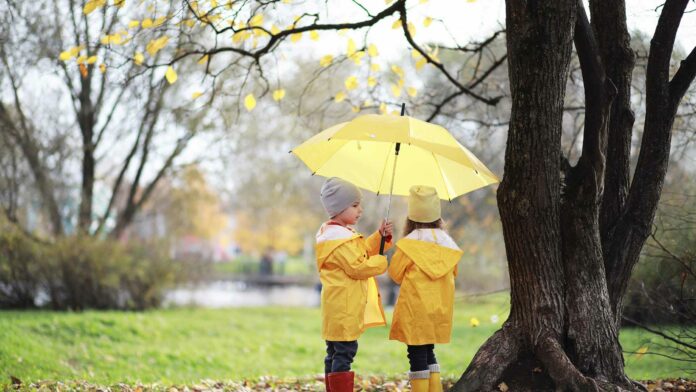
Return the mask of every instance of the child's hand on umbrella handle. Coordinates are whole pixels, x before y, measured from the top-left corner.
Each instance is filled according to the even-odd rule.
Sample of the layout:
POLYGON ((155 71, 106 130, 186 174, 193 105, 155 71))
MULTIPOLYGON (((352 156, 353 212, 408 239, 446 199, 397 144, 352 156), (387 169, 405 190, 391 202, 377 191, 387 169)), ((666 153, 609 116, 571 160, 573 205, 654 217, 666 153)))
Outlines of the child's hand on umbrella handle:
POLYGON ((388 237, 392 236, 393 230, 393 224, 390 220, 386 219, 384 219, 381 225, 379 230, 382 236, 384 237, 388 237))

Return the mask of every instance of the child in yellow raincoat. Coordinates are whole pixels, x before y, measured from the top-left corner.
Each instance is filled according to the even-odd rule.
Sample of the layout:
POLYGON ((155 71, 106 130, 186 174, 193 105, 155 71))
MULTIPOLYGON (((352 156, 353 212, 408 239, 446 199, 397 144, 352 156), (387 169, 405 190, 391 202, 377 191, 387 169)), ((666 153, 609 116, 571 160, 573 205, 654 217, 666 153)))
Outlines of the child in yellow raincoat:
POLYGON ((354 376, 350 366, 357 352, 358 345, 357 340, 367 327, 387 325, 374 276, 384 273, 387 268, 386 257, 378 254, 382 235, 387 237, 387 246, 391 245, 392 224, 386 221, 382 223, 379 231, 366 238, 348 226, 356 224, 362 213, 360 190, 353 184, 338 178, 330 178, 323 185, 321 191, 321 201, 331 219, 322 225, 316 235, 316 247, 317 265, 322 285, 321 298, 322 320, 322 337, 326 341, 327 353, 325 360, 325 383, 327 392, 353 392, 354 376))
POLYGON ((389 339, 406 343, 410 367, 409 379, 414 392, 441 391, 440 369, 434 354, 434 344, 449 343, 452 326, 455 277, 457 273, 457 264, 463 253, 453 240, 442 228, 440 201, 435 189, 427 186, 413 186, 410 190, 408 205, 408 215, 403 238, 396 243, 397 249, 388 268, 389 275, 396 283, 401 285, 399 295, 394 310, 389 339))

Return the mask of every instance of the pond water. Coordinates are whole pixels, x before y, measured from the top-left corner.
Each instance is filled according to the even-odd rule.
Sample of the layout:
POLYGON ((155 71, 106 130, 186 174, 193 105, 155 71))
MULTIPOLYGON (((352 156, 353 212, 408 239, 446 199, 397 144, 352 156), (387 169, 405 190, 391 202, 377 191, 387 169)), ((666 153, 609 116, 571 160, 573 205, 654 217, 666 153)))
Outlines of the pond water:
POLYGON ((292 285, 288 286, 262 286, 250 285, 243 282, 216 281, 180 287, 169 291, 165 297, 164 306, 198 306, 211 308, 234 307, 282 306, 318 307, 320 302, 320 295, 317 287, 292 285))

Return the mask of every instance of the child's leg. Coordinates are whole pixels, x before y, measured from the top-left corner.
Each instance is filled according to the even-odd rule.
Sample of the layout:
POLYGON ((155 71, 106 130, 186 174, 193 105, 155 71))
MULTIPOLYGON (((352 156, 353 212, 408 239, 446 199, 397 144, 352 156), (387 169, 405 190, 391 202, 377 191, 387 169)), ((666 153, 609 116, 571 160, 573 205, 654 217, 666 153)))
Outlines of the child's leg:
POLYGON ((410 367, 409 379, 411 383, 412 391, 417 392, 427 392, 429 387, 429 382, 430 372, 427 361, 428 359, 428 345, 408 345, 407 349, 410 367))
POLYGON ((440 377, 440 368, 435 356, 434 351, 434 345, 430 344, 432 345, 428 345, 427 355, 427 359, 428 367, 430 372, 429 385, 429 392, 442 392, 442 385, 440 377))
POLYGON ((327 374, 331 372, 332 364, 335 353, 334 342, 328 341, 326 341, 326 352, 327 354, 324 360, 325 370, 325 374, 327 374))
POLYGON ((357 352, 358 346, 358 341, 347 341, 345 342, 332 342, 335 351, 331 366, 331 372, 341 372, 350 371, 353 360, 357 352))

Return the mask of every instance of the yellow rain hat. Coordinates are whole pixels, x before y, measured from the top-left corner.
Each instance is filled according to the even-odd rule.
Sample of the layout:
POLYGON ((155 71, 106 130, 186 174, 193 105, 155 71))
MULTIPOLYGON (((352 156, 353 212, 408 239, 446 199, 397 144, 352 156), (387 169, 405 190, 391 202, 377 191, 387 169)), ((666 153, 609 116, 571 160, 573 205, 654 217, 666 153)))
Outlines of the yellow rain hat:
POLYGON ((424 223, 434 222, 441 218, 441 211, 440 200, 435 188, 423 185, 414 185, 409 189, 408 210, 408 219, 415 222, 424 223))

